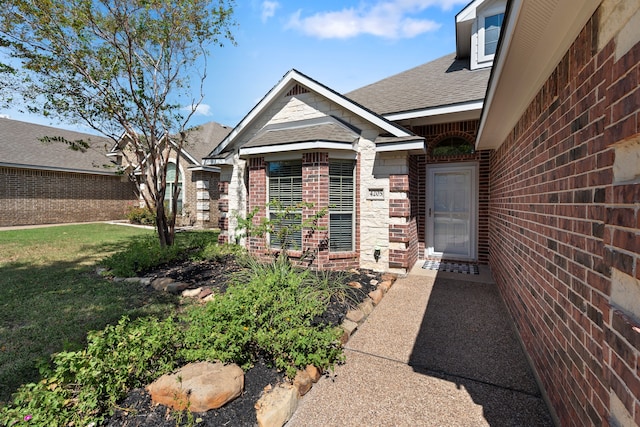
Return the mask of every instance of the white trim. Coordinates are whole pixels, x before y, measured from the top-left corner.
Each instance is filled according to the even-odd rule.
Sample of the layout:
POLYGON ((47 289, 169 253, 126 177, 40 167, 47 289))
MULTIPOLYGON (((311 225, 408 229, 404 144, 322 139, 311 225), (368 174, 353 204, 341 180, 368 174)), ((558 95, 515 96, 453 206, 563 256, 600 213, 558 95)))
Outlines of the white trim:
POLYGON ((407 112, 393 113, 385 115, 384 116, 388 121, 397 121, 441 115, 472 111, 481 111, 484 104, 484 100, 479 100, 477 101, 470 101, 462 103, 448 105, 411 111, 407 112))
POLYGON ((194 166, 196 167, 191 167, 187 168, 187 170, 192 171, 200 171, 207 172, 220 173, 221 171, 222 170, 218 167, 212 166, 194 166))
POLYGON ((316 141, 314 142, 306 142, 289 144, 275 145, 245 148, 240 148, 239 153, 240 156, 244 156, 271 153, 277 153, 291 151, 316 150, 318 149, 337 150, 348 150, 352 151, 355 150, 354 146, 350 144, 322 141, 316 141))
POLYGON ((478 220, 479 214, 478 210, 479 200, 479 166, 478 162, 461 162, 459 163, 429 164, 426 168, 426 206, 427 212, 425 212, 426 219, 425 236, 425 257, 440 257, 450 259, 456 259, 473 261, 477 261, 478 243, 478 220), (462 256, 458 254, 448 254, 434 251, 433 242, 434 229, 433 216, 429 214, 429 210, 434 209, 433 190, 433 184, 430 180, 431 172, 444 169, 452 171, 471 171, 471 177, 470 202, 469 211, 470 215, 469 220, 469 239, 470 241, 469 256, 462 256))
POLYGON ((305 76, 293 68, 283 77, 241 121, 213 151, 208 156, 214 156, 224 151, 232 142, 237 137, 261 114, 267 109, 270 104, 284 92, 289 87, 290 83, 295 82, 320 95, 359 116, 363 119, 391 134, 399 137, 411 135, 406 130, 402 129, 384 118, 361 107, 344 97, 330 90, 326 87, 305 76))
POLYGON ((203 160, 203 164, 205 167, 210 166, 220 165, 225 166, 232 166, 234 165, 233 156, 228 156, 230 157, 222 158, 204 158, 203 160))
POLYGON ((425 151, 425 143, 424 139, 419 141, 390 142, 384 143, 376 144, 376 152, 382 152, 405 151, 418 150, 425 151))

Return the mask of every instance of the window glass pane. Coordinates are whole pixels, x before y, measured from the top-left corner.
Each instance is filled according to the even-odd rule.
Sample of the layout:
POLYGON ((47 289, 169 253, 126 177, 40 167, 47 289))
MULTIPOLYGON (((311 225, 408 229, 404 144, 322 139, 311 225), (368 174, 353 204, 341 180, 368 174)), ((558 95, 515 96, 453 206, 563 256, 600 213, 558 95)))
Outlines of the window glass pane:
POLYGON ((485 18, 485 28, 484 35, 485 39, 484 52, 485 55, 492 55, 496 53, 499 35, 500 35, 500 30, 503 23, 504 13, 495 15, 489 16, 485 18))
POLYGON ((173 195, 175 187, 175 183, 176 173, 178 173, 178 187, 180 190, 178 197, 177 204, 177 212, 180 214, 182 211, 182 201, 183 193, 182 178, 181 174, 177 168, 175 163, 170 163, 167 165, 166 182, 166 187, 164 200, 166 208, 170 213, 172 210, 172 203, 173 195))
POLYGON ((355 190, 354 189, 354 172, 355 162, 351 160, 338 161, 331 161, 329 165, 329 234, 329 248, 331 252, 349 251, 353 251, 353 229, 354 207, 355 190))
MULTIPOLYGON (((301 161, 289 161, 287 162, 270 162, 267 169, 269 182, 268 185, 269 193, 268 198, 270 202, 276 200, 281 204, 283 208, 292 207, 302 202, 302 165, 301 161)), ((278 233, 283 227, 292 227, 301 224, 301 212, 296 210, 285 218, 278 218, 278 212, 275 207, 270 207, 270 211, 269 216, 272 221, 280 221, 280 224, 275 226, 275 231, 269 237, 271 246, 275 248, 280 248, 281 244, 281 239, 278 233)), ((292 249, 296 250, 301 249, 302 243, 302 234, 300 229, 287 237, 287 249, 292 249)))

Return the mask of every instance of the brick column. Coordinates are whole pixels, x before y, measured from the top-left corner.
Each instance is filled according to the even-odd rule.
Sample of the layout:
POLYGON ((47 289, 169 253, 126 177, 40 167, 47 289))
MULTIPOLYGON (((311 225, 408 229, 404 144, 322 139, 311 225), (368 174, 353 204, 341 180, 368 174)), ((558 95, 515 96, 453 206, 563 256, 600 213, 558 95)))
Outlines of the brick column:
POLYGON ((408 174, 400 174, 398 175, 390 175, 389 180, 389 185, 390 196, 389 203, 389 216, 392 222, 389 226, 389 242, 394 244, 395 247, 389 250, 389 268, 410 269, 418 258, 418 243, 416 218, 411 216, 410 182, 408 174))
MULTIPOLYGON (((249 158, 248 165, 248 171, 249 175, 248 182, 248 194, 247 213, 251 213, 255 208, 259 209, 253 219, 253 224, 258 225, 262 219, 266 217, 267 189, 266 164, 263 157, 249 158)), ((250 253, 260 256, 266 253, 265 238, 251 237, 247 239, 247 247, 250 253)))
MULTIPOLYGON (((327 152, 319 153, 304 153, 302 161, 302 181, 303 201, 314 204, 313 208, 303 209, 303 221, 312 217, 322 209, 328 207, 329 203, 329 157, 327 152)), ((314 231, 310 229, 303 230, 303 253, 306 251, 308 258, 304 263, 311 264, 318 268, 330 268, 329 262, 328 237, 329 217, 328 213, 317 221, 317 225, 323 229, 314 231)))

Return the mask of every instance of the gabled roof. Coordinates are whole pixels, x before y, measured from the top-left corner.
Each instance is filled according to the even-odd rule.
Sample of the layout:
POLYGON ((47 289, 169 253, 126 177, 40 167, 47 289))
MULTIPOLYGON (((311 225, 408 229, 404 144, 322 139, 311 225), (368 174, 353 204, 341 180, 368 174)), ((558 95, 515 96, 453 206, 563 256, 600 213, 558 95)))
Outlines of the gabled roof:
POLYGON ((381 115, 390 120, 400 120, 405 118, 422 117, 437 113, 442 114, 443 107, 458 107, 464 109, 480 109, 484 98, 490 73, 490 69, 485 69, 470 71, 468 59, 456 59, 456 54, 452 53, 427 63, 348 93, 345 96, 381 115))
POLYGON ((109 148, 113 141, 104 137, 3 118, 0 118, 0 166, 33 169, 109 175, 115 174, 117 170, 106 155, 109 148), (39 139, 44 137, 62 137, 70 141, 82 140, 90 143, 90 147, 86 152, 74 151, 62 142, 43 143, 39 139))
MULTIPOLYGON (((225 157, 233 151, 234 144, 260 115, 265 111, 291 87, 294 82, 309 90, 314 92, 378 127, 384 132, 396 137, 412 136, 412 133, 346 97, 292 68, 241 121, 225 139, 213 150, 206 157, 210 159, 225 157)), ((216 163, 213 161, 207 162, 205 158, 205 163, 216 163)))
POLYGON ((216 122, 209 122, 190 128, 187 132, 187 141, 184 150, 199 163, 201 163, 203 158, 211 151, 211 148, 217 146, 232 130, 229 126, 222 125, 216 122))

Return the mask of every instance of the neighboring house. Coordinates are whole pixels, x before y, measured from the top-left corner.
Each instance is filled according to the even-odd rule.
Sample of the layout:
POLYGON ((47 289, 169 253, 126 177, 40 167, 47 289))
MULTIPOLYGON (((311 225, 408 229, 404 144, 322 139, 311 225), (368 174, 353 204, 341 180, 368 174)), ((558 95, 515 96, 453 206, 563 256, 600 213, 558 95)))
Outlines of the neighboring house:
POLYGON ((8 119, 0 117, 0 226, 10 226, 94 221, 124 219, 127 210, 137 199, 136 187, 118 172, 115 166, 106 155, 109 144, 107 138, 8 119), (71 141, 83 140, 91 143, 86 152, 74 151, 62 142, 40 142, 43 137, 61 137, 71 141))
MULTIPOLYGON (((456 16, 456 53, 344 95, 292 69, 203 161, 220 169, 221 240, 239 239, 237 218, 258 209, 254 221, 278 214, 266 204, 275 197, 290 207, 301 201, 315 204, 298 212, 307 219, 324 207, 329 213, 318 222, 323 230, 297 235, 293 259, 311 250, 314 267, 336 269, 359 267, 404 273, 425 257, 489 264, 559 425, 640 425, 640 0, 474 0, 456 16)), ((244 242, 253 254, 268 253, 264 239, 250 237, 244 242)))
MULTIPOLYGON (((218 183, 220 168, 203 165, 201 159, 214 147, 227 136, 231 129, 227 127, 214 122, 210 122, 187 130, 187 137, 178 162, 176 154, 176 145, 172 140, 167 171, 167 188, 164 201, 169 208, 171 204, 176 173, 178 177, 177 184, 180 188, 177 202, 178 216, 175 221, 177 226, 193 226, 201 228, 214 228, 218 226, 218 208, 217 201, 219 197, 218 183)), ((113 145, 108 155, 113 158, 119 165, 126 166, 123 151, 128 149, 125 137, 120 143, 113 145)), ((138 204, 142 207, 146 206, 142 194, 145 190, 145 184, 140 184, 140 200, 138 204)), ((141 174, 144 168, 140 168, 138 164, 128 165, 134 169, 136 174, 141 174)), ((130 160, 136 157, 129 155, 130 160)))

